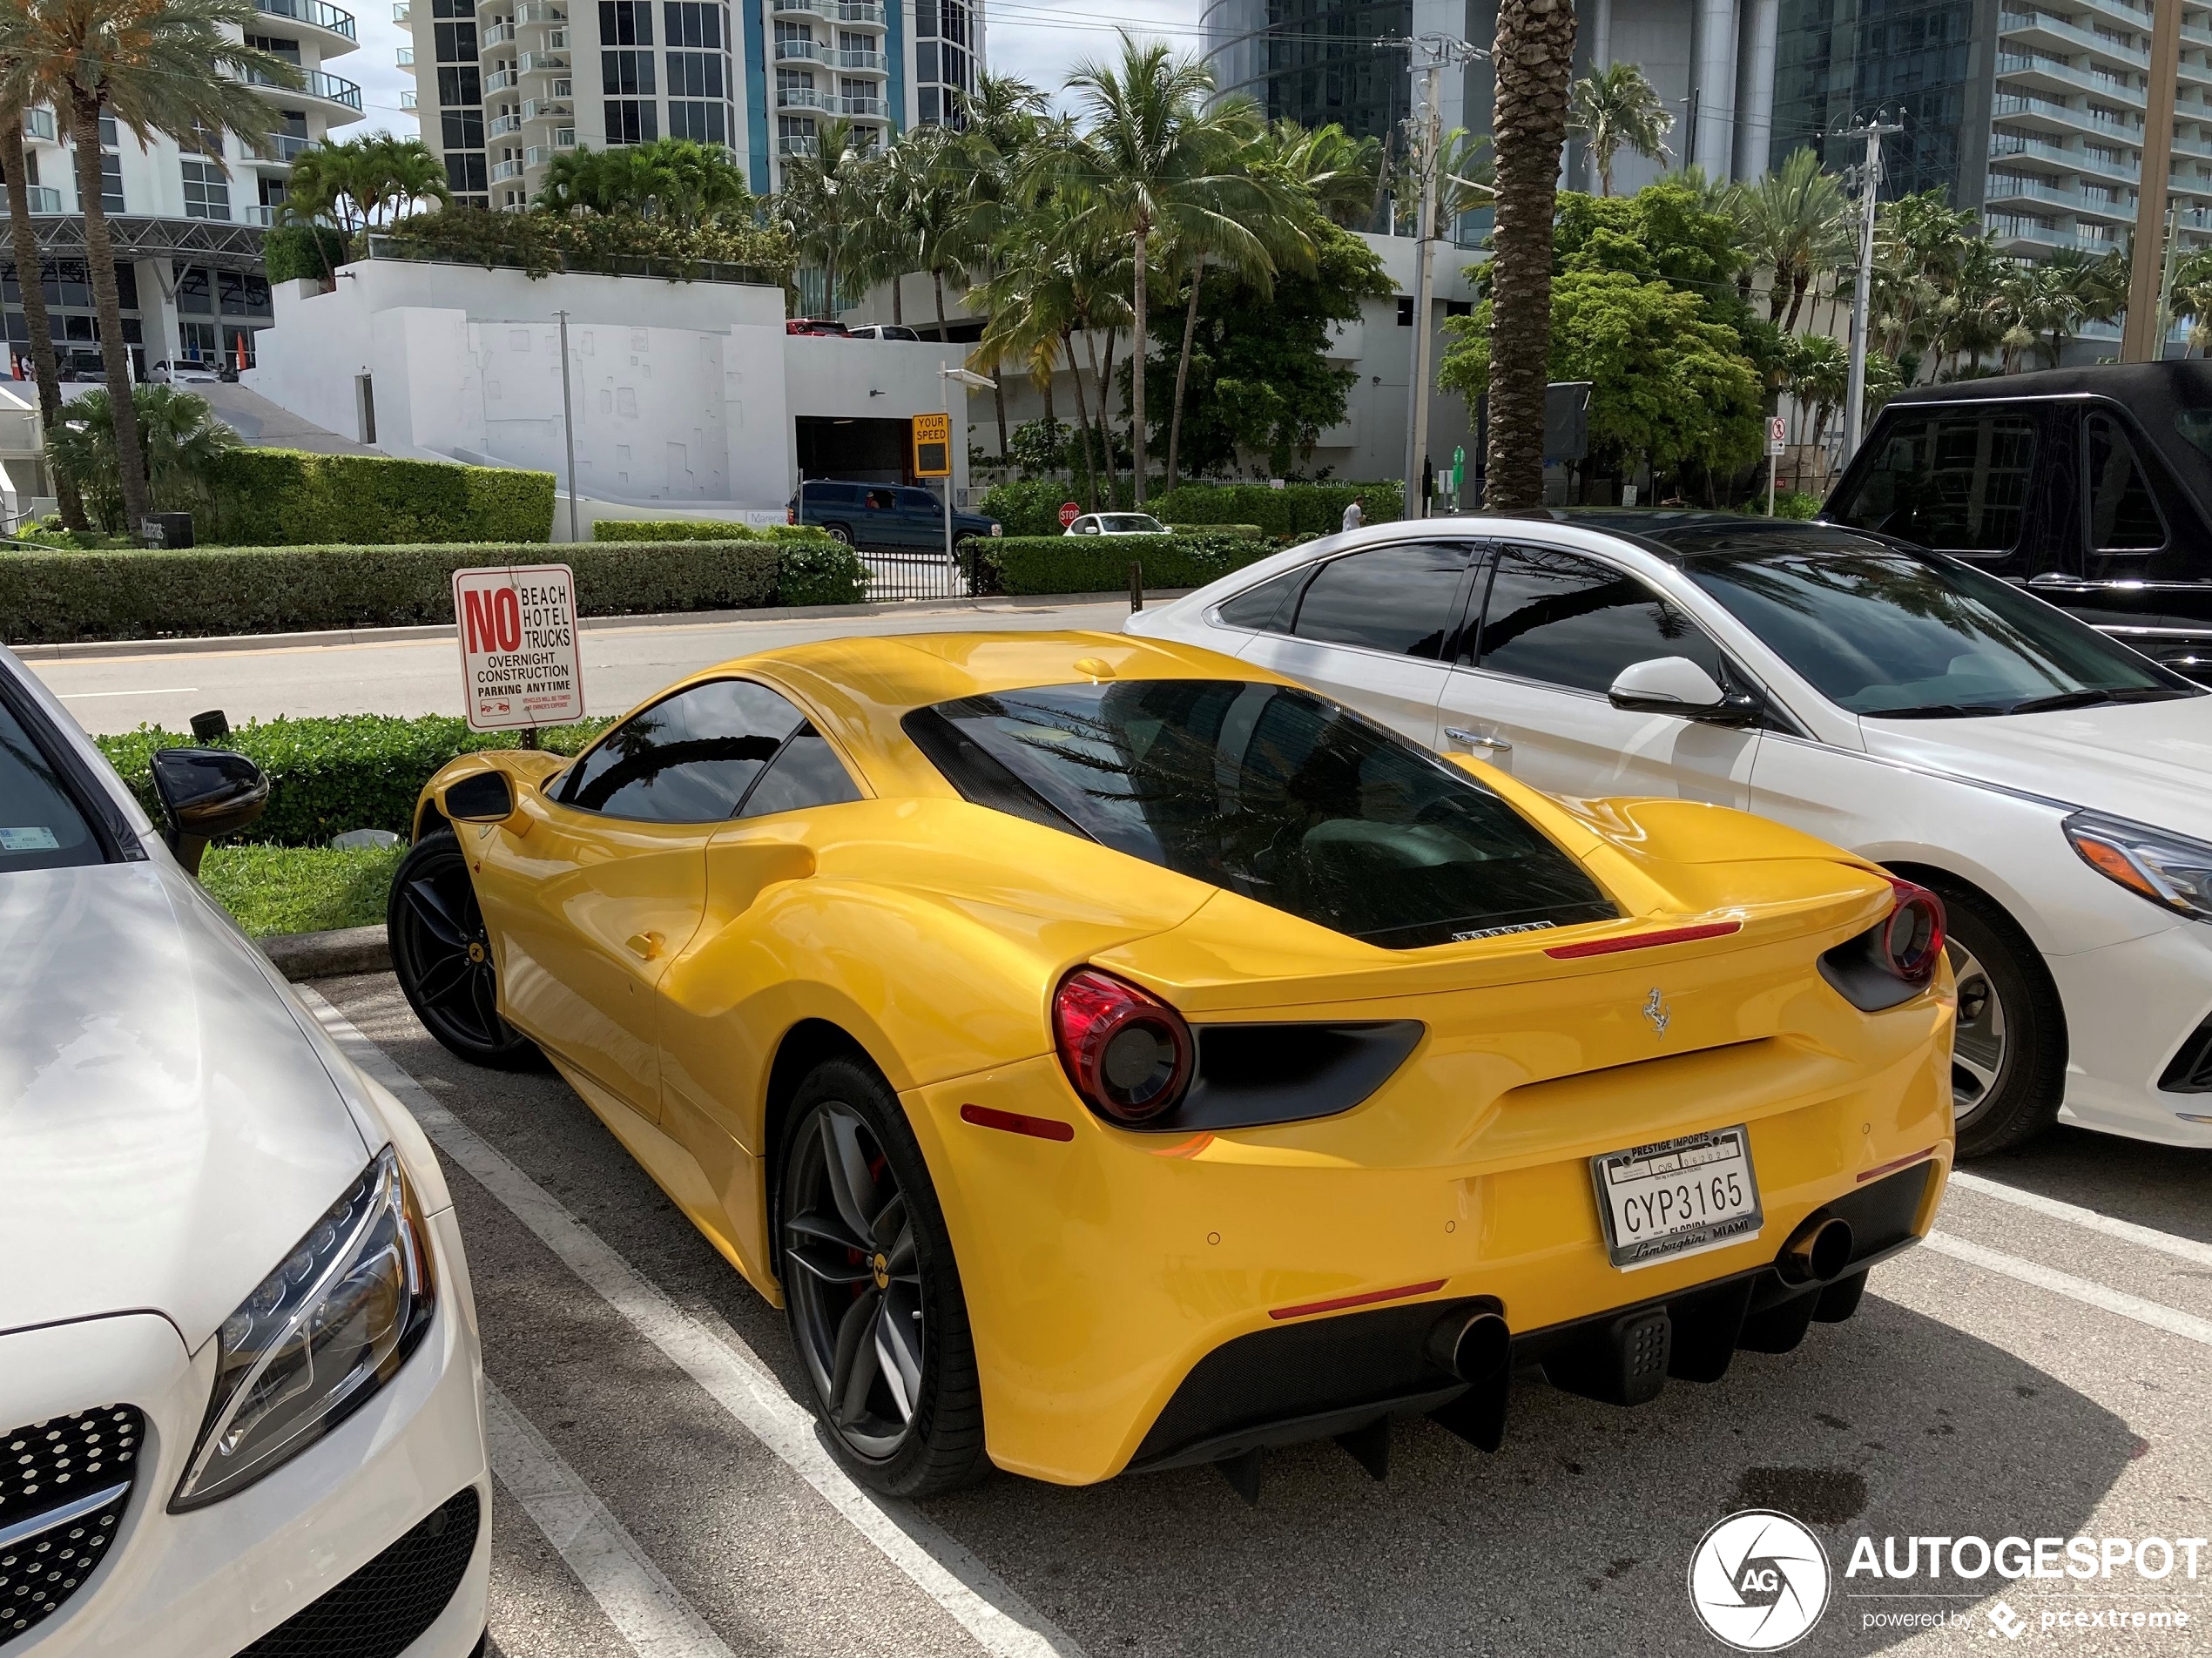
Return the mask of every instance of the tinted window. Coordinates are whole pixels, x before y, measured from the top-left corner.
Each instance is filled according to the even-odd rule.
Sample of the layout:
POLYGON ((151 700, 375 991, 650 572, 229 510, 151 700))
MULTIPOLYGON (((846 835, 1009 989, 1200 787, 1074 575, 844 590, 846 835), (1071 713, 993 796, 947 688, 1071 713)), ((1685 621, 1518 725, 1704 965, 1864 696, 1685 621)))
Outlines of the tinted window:
POLYGON ((2020 414, 1959 413, 1903 418, 1888 428, 1871 469, 1825 515, 1836 522, 1878 531, 1941 549, 1986 554, 2010 551, 2020 542, 2034 444, 2033 417, 2020 414))
POLYGON ((1217 619, 1225 625, 1258 630, 1286 630, 1298 590, 1310 572, 1302 568, 1267 580, 1223 603, 1217 610, 1217 619))
POLYGON ((941 502, 927 490, 914 489, 901 489, 896 493, 900 507, 910 512, 941 514, 942 509, 941 502))
POLYGON ((100 863, 104 852, 91 828, 46 757, 4 703, 0 703, 0 872, 100 863))
POLYGON ((909 715, 905 729, 968 798, 1003 810, 1009 790, 1028 792, 1038 807, 1018 814, 1085 834, 1113 848, 1382 947, 1406 949, 1476 936, 1614 918, 1617 912, 1582 869, 1500 799, 1423 749, 1303 689, 1238 681, 1157 680, 1036 689, 965 699, 909 715))
POLYGON ((1299 603, 1293 631, 1300 638, 1356 645, 1392 653, 1433 659, 1446 653, 1447 639, 1458 628, 1466 576, 1474 558, 1467 545, 1424 543, 1385 547, 1332 560, 1315 571, 1299 603))
POLYGON ((752 785, 803 717, 791 703, 765 687, 738 679, 698 685, 654 704, 615 728, 572 769, 563 799, 567 805, 614 817, 658 822, 714 822, 732 818, 752 785))
POLYGON ((2167 534, 2141 462, 2121 424, 2107 414, 2092 412, 2086 421, 2085 454, 2087 473, 2085 494, 2089 516, 2087 544, 2093 552, 2155 551, 2164 545, 2167 534))
POLYGON ((1978 570, 1843 533, 1811 530, 1709 539, 1683 560, 1685 572, 1831 700, 1858 714, 1933 718, 2029 711, 2049 698, 2083 703, 2161 699, 2195 693, 2187 683, 2066 614, 1978 570))
POLYGON ((1673 655, 1688 657, 1724 684, 1725 670, 1716 646, 1681 610, 1633 576, 1578 554, 1510 547, 1500 554, 1480 632, 1478 664, 1485 669, 1598 693, 1608 690, 1622 670, 1639 662, 1673 655))
POLYGON ((848 773, 827 742, 809 725, 791 737, 745 799, 740 816, 748 819, 809 807, 848 803, 862 799, 848 773))

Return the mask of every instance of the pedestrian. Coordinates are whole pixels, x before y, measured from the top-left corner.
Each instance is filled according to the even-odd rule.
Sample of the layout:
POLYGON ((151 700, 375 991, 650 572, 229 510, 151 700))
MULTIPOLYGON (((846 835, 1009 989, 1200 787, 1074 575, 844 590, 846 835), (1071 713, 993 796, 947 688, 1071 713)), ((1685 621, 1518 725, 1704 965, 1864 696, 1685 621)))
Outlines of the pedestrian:
POLYGON ((1363 516, 1359 502, 1355 498, 1346 506, 1342 517, 1341 528, 1343 531, 1349 532, 1360 528, 1363 522, 1363 516))

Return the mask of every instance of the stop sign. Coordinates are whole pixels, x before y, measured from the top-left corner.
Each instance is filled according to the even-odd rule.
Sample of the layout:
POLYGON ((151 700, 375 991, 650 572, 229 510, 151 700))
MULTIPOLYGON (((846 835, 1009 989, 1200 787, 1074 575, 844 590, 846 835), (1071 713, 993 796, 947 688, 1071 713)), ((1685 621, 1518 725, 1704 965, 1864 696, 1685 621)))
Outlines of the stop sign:
POLYGON ((1078 503, 1071 500, 1062 503, 1059 510, 1058 518, 1063 529, 1071 525, 1081 511, 1078 503))

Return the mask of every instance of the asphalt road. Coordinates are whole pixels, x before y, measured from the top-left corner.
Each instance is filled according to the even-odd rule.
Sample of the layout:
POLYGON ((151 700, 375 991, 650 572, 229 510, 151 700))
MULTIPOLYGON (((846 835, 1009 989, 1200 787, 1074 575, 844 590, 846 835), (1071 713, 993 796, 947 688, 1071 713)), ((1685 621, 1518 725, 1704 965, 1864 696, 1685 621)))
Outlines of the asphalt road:
POLYGON ((568 1088, 548 1073, 490 1074, 456 1062, 422 1032, 387 974, 321 983, 341 1037, 422 1115, 446 1161, 469 1246, 490 1392, 496 1473, 492 1641, 504 1658, 723 1658, 725 1654, 1203 1655, 1206 1658, 1404 1654, 1720 1654, 1688 1605, 1687 1564, 1707 1527, 1743 1507, 1777 1507, 1811 1523, 1832 1562, 1832 1600, 1798 1653, 1947 1652, 2180 1653, 2212 1650, 2212 1547, 2202 1548, 2198 1577, 1890 1581, 1844 1570, 1858 1540, 1920 1537, 2206 1537, 2212 1518, 2212 1157, 2067 1130, 1954 1181, 1932 1243, 1876 1270, 1859 1314, 1782 1357, 1743 1352, 1718 1385, 1672 1384, 1653 1405, 1623 1411, 1517 1380, 1504 1450, 1483 1455, 1424 1420, 1399 1425, 1384 1484, 1330 1443, 1271 1453, 1256 1508, 1205 1469, 1063 1490, 1006 1476, 920 1508, 876 1503, 841 1477, 814 1434, 784 1325, 673 1209, 568 1088), (2133 1612, 2187 1614, 2187 1628, 2131 1627, 2133 1612), (1894 1620, 1934 1614, 1955 1621, 1915 1630, 1894 1620), (2046 1627, 2078 1613, 2101 1627, 2046 1627))
MULTIPOLYGON (((193 713, 220 707, 234 725, 252 718, 372 713, 408 716, 462 712, 462 681, 457 644, 449 637, 268 649, 218 641, 188 652, 43 659, 30 664, 87 730, 96 734, 128 731, 145 723, 185 731, 193 713)), ((1035 628, 1118 630, 1129 612, 1126 598, 1051 604, 1018 600, 887 604, 799 619, 756 614, 745 619, 646 626, 587 626, 583 633, 584 690, 590 714, 619 714, 684 674, 742 655, 792 643, 840 636, 1035 628)))

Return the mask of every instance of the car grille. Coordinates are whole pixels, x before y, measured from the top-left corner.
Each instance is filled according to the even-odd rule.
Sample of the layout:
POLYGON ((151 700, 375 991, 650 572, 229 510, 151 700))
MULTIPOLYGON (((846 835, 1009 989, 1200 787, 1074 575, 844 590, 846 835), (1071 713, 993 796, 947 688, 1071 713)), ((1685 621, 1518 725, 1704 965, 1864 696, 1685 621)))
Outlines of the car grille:
POLYGON ((145 1429, 143 1413, 128 1405, 110 1405, 19 1427, 0 1437, 0 1648, 4 1648, 57 1612, 91 1575, 113 1539, 130 1498, 145 1429))
POLYGON ((2161 1091, 2194 1094, 2212 1093, 2212 1019, 2208 1019, 2195 1031, 2173 1058, 2157 1085, 2161 1091))
POLYGON ((237 1658, 394 1658, 420 1637, 442 1614, 462 1580, 475 1547, 480 1520, 479 1498, 474 1488, 464 1488, 364 1567, 243 1650, 237 1658))

